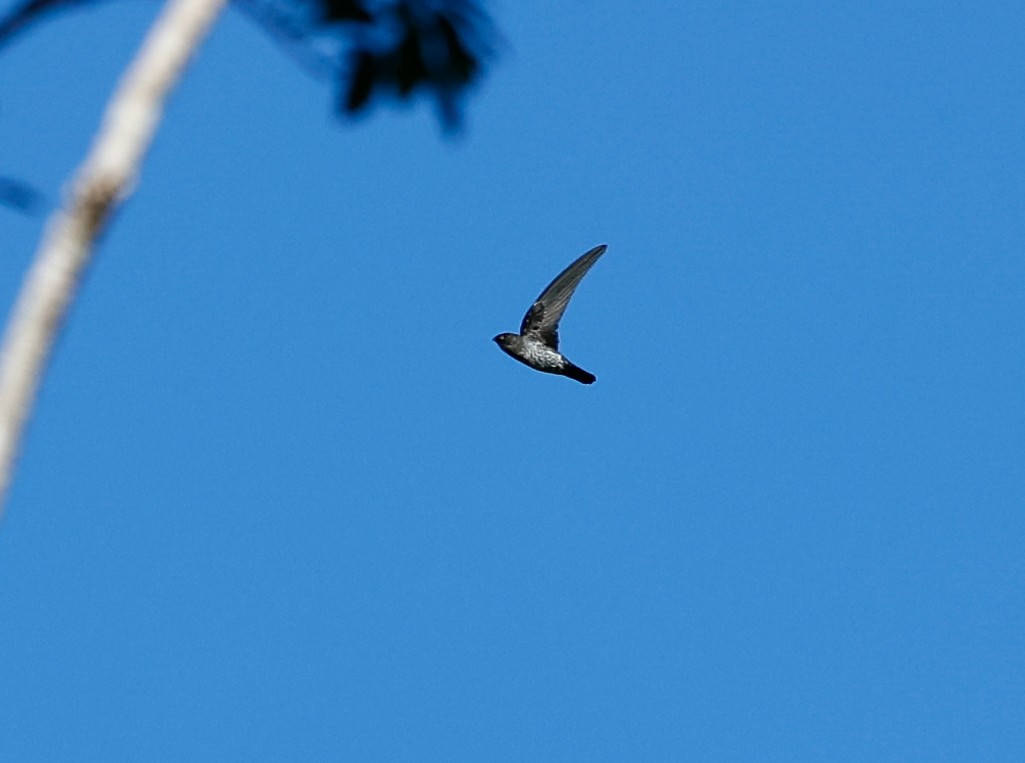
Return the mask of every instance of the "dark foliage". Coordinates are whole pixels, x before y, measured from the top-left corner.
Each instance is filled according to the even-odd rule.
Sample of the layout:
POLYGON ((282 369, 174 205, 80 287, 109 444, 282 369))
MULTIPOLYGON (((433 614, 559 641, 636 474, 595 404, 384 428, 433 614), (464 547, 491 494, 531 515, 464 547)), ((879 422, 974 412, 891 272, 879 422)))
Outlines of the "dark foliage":
POLYGON ((345 111, 351 114, 358 113, 376 96, 391 94, 404 99, 423 89, 431 93, 438 104, 443 122, 451 128, 459 125, 459 97, 481 74, 484 60, 490 52, 485 36, 487 27, 486 19, 462 3, 450 3, 444 6, 405 1, 386 10, 386 18, 375 21, 387 31, 382 40, 375 40, 376 35, 359 35, 357 43, 348 53, 349 62, 342 104, 345 111))
POLYGON ((373 22, 373 17, 360 0, 323 0, 320 4, 320 18, 322 23, 347 22, 373 22))
MULTIPOLYGON (((463 95, 480 78, 492 53, 490 20, 474 0, 235 0, 237 6, 268 30, 281 43, 318 72, 329 72, 337 83, 339 109, 348 116, 362 115, 374 102, 386 99, 406 100, 426 92, 437 104, 441 121, 447 129, 459 128, 463 95)), ((56 11, 102 2, 102 0, 25 0, 0 20, 0 48, 31 24, 56 11)))
POLYGON ((480 78, 492 53, 492 28, 488 17, 472 0, 393 0, 389 3, 364 0, 240 0, 251 15, 286 43, 300 46, 305 52, 316 51, 338 83, 340 110, 351 117, 362 114, 376 101, 386 99, 407 100, 423 92, 431 96, 437 105, 443 125, 450 130, 459 127, 463 94, 480 78), (318 53, 330 42, 335 43, 330 53, 318 53))

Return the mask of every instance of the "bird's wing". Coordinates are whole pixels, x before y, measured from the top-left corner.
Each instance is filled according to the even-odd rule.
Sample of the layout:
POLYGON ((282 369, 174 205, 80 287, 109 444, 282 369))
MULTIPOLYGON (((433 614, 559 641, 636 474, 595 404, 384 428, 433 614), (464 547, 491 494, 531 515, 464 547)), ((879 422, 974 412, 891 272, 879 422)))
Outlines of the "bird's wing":
POLYGON ((558 275, 539 296, 528 311, 522 322, 520 334, 532 333, 540 337, 546 344, 554 349, 558 350, 558 325, 575 290, 584 276, 597 260, 607 250, 607 245, 600 245, 590 250, 577 259, 558 275))

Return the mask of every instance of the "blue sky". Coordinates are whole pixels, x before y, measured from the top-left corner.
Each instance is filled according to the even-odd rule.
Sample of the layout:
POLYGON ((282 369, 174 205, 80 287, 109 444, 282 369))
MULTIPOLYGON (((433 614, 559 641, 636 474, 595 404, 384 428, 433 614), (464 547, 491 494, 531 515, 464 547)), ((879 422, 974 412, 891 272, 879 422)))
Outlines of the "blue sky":
MULTIPOLYGON (((0 532, 0 754, 3 760, 1022 760, 1025 755, 1025 49, 1021 3, 620 3, 494 4, 503 39, 499 61, 469 104, 464 135, 445 140, 429 107, 381 108, 356 125, 334 119, 331 88, 308 77, 240 13, 227 12, 172 101, 137 192, 112 224, 50 368, 0 532), (592 387, 533 372, 502 355, 490 337, 516 328, 531 300, 571 259, 600 242, 610 247, 580 287, 561 328, 566 354, 599 377, 592 387)), ((0 173, 33 183, 53 200, 86 151, 109 93, 152 18, 153 4, 119 3, 60 17, 21 38, 0 57, 0 173)), ((0 298, 10 305, 44 222, 0 208, 0 298)))

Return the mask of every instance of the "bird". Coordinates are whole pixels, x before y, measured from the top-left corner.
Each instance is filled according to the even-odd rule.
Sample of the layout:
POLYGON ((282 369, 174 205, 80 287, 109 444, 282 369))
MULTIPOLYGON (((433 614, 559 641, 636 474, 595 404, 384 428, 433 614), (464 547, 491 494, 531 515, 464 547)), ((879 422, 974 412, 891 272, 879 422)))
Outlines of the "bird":
POLYGON ((519 334, 502 333, 492 338, 502 350, 518 361, 540 372, 565 376, 578 382, 589 385, 596 381, 596 376, 575 365, 559 352, 558 325, 578 285, 589 270, 607 249, 607 245, 599 245, 586 252, 567 267, 539 295, 523 318, 519 334))

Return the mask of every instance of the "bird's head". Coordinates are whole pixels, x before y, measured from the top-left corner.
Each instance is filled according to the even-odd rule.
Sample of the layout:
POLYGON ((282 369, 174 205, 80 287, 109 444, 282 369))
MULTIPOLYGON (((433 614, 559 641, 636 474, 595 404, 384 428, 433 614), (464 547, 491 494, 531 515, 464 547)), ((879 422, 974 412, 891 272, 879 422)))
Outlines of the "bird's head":
POLYGON ((510 347, 513 343, 513 341, 518 335, 507 332, 506 333, 502 333, 494 337, 493 340, 495 342, 500 346, 504 348, 510 347))

